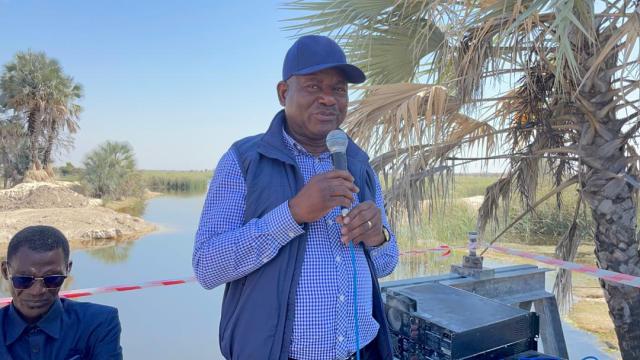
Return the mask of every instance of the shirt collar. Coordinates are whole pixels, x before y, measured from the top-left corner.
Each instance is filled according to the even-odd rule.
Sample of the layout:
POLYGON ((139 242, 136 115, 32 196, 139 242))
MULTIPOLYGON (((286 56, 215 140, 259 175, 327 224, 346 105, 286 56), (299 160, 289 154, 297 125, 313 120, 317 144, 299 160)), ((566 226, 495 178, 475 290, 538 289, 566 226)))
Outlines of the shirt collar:
MULTIPOLYGON (((310 153, 301 145, 287 133, 284 127, 282 129, 283 139, 288 150, 294 154, 295 156, 299 155, 303 155, 311 157, 315 157, 310 153)), ((322 159, 330 157, 330 152, 327 151, 320 154, 318 158, 322 159)))
MULTIPOLYGON (((58 339, 59 337, 63 311, 62 304, 58 298, 52 305, 48 312, 34 326, 42 330, 53 338, 58 339)), ((19 314, 12 303, 10 306, 8 313, 8 326, 6 343, 9 345, 18 339, 29 325, 19 314)))

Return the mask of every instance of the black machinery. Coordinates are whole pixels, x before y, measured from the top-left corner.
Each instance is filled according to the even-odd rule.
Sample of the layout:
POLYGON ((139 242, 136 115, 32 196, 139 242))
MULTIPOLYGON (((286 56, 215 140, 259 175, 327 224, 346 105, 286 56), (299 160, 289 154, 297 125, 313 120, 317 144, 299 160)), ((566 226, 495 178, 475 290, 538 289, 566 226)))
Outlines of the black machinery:
POLYGON ((490 359, 518 359, 517 354, 537 349, 538 317, 535 313, 523 310, 462 290, 436 283, 427 283, 414 286, 386 289, 385 310, 394 348, 394 355, 401 360, 419 360, 490 359))
POLYGON ((461 265, 452 265, 450 275, 387 283, 382 286, 386 313, 396 358, 400 360, 488 360, 561 359, 566 358, 567 352, 555 299, 552 294, 545 292, 544 273, 536 267, 518 266, 491 269, 483 267, 483 258, 476 254, 478 233, 469 232, 469 255, 465 256, 461 265), (531 307, 533 301, 537 310, 541 310, 545 325, 542 336, 544 347, 560 357, 546 355, 537 352, 540 331, 538 314, 522 309, 531 307), (454 287, 464 286, 468 291, 454 287))

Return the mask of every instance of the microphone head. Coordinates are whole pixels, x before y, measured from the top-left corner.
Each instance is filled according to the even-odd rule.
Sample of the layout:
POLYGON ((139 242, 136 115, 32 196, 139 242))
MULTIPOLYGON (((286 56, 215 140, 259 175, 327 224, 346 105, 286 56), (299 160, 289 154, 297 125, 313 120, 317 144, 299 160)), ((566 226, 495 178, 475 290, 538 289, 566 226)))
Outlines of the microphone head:
POLYGON ((328 148, 331 153, 346 153, 346 149, 348 144, 348 138, 345 132, 339 129, 330 131, 326 138, 326 144, 328 148))

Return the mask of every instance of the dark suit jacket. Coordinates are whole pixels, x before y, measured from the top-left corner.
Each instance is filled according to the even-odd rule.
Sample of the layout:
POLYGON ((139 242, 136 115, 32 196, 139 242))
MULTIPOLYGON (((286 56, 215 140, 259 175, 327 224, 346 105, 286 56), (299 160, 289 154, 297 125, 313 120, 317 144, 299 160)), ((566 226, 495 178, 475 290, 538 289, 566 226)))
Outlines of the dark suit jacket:
POLYGON ((122 360, 122 350, 120 344, 121 329, 117 309, 107 306, 83 302, 78 302, 66 299, 60 299, 53 304, 49 310, 37 324, 30 325, 21 318, 13 304, 0 309, 0 359, 82 360, 86 359, 99 360, 122 360))

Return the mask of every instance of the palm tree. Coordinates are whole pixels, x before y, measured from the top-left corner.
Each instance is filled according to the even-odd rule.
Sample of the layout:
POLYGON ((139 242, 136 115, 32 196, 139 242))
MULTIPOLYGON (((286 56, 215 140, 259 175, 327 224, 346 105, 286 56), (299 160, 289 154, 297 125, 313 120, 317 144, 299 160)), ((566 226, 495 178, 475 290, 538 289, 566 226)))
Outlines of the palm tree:
MULTIPOLYGON (((498 220, 498 212, 515 192, 530 211, 548 198, 577 186, 580 200, 575 204, 557 204, 576 207, 574 222, 557 248, 558 255, 572 260, 579 240, 575 237, 580 204, 590 209, 594 224, 595 254, 599 268, 640 276, 640 260, 636 235, 636 202, 639 162, 635 140, 640 124, 639 68, 640 8, 638 1, 617 0, 317 0, 311 2, 291 1, 285 7, 305 12, 288 28, 299 33, 327 33, 342 43, 352 59, 365 69, 369 79, 345 124, 346 130, 375 156, 372 165, 390 180, 386 200, 395 216, 402 213, 413 222, 424 203, 422 199, 437 197, 447 185, 456 167, 469 162, 504 158, 506 165, 504 176, 488 188, 479 213, 478 228, 483 232, 488 222, 498 220), (536 191, 543 176, 553 177, 553 192, 536 199, 536 191)), ((601 281, 624 359, 640 359, 640 291, 636 288, 601 281)), ((568 275, 562 274, 555 283, 566 291, 568 275)))
POLYGON ((0 105, 17 113, 24 114, 27 126, 27 132, 30 143, 30 150, 32 170, 37 171, 42 169, 41 155, 45 155, 43 160, 46 164, 50 164, 51 148, 50 143, 54 141, 59 132, 67 129, 72 133, 77 130, 77 119, 81 108, 73 102, 81 97, 81 87, 65 74, 57 61, 49 58, 42 52, 35 53, 28 51, 17 53, 12 61, 6 64, 4 71, 0 79, 0 105), (46 139, 42 139, 46 130, 49 134, 46 139), (41 154, 40 148, 45 148, 45 153, 41 154))

